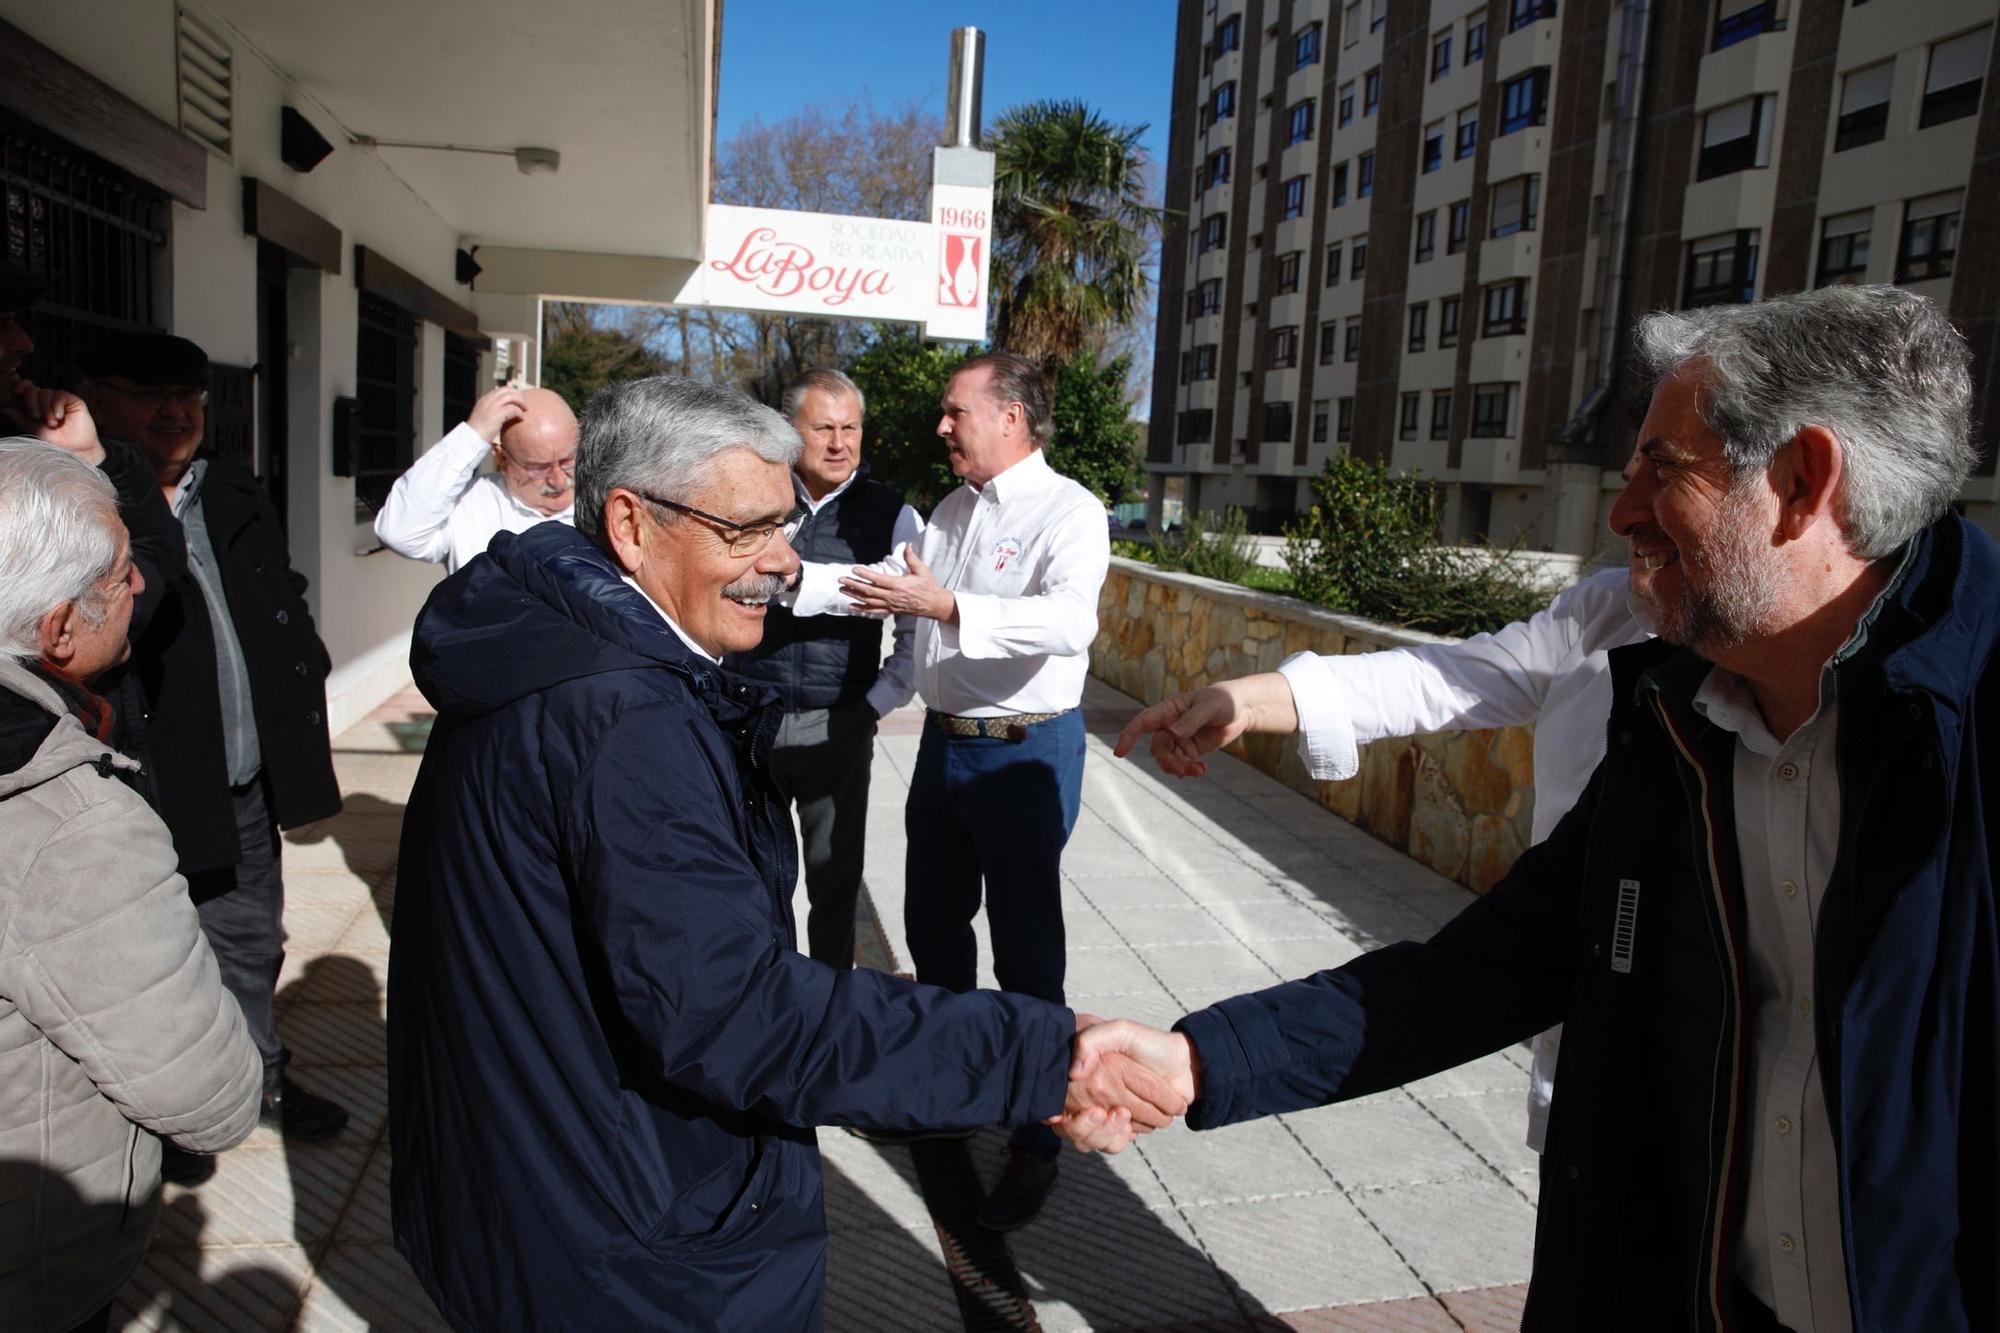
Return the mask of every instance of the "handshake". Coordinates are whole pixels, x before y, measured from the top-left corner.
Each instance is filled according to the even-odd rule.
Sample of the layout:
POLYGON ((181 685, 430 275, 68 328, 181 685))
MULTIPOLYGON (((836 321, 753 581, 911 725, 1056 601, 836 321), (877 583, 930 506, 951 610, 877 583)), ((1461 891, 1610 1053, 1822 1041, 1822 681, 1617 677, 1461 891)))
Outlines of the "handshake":
POLYGON ((1064 1111, 1046 1122, 1080 1151, 1119 1153, 1137 1137, 1165 1126, 1184 1113, 1200 1092, 1199 1055, 1187 1037, 1126 1020, 1105 1020, 1079 1012, 1064 1111))

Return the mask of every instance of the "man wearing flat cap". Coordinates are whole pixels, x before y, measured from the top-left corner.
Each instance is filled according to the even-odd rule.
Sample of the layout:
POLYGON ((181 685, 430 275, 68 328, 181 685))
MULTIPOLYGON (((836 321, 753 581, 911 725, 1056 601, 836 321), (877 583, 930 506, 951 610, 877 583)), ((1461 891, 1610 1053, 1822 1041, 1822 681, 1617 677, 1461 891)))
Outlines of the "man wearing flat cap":
MULTIPOLYGON (((239 1002, 264 1062, 263 1121, 291 1139, 314 1140, 337 1134, 347 1120, 346 1110, 297 1086, 285 1073, 288 1054, 277 1034, 273 1001, 283 954, 283 889, 278 831, 328 817, 341 807, 328 741, 324 682, 330 664, 304 599, 306 580, 290 566, 284 531, 262 487, 246 469, 202 452, 209 371, 207 354, 188 339, 151 333, 122 337, 86 359, 85 398, 105 437, 132 441, 143 452, 186 538, 188 573, 172 587, 146 633, 135 637, 133 666, 145 702, 139 739, 157 798, 225 985, 239 1002)), ((184 1175, 200 1179, 199 1164, 181 1163, 184 1175)))

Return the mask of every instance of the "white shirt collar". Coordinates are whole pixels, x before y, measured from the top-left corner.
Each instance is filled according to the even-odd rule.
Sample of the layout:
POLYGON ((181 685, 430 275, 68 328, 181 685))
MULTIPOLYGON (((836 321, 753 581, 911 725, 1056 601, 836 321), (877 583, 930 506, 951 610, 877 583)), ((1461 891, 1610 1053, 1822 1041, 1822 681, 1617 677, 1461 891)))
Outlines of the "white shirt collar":
POLYGON ((625 583, 637 592, 691 651, 712 663, 720 665, 720 659, 710 654, 688 635, 682 629, 673 619, 630 574, 620 574, 625 583))
POLYGON ((820 508, 834 500, 853 485, 861 476, 859 466, 849 477, 817 501, 812 498, 803 478, 794 470, 795 495, 801 505, 811 512, 816 513, 820 508))
POLYGON ((1043 448, 1035 447, 1028 454, 988 480, 984 486, 973 488, 984 496, 990 493, 994 502, 999 503, 1036 491, 1054 473, 1047 463, 1043 448))
MULTIPOLYGON (((520 514, 536 521, 550 521, 573 522, 574 502, 552 515, 522 501, 507 484, 505 477, 496 472, 487 474, 499 490, 505 502, 520 514)), ((572 498, 575 491, 572 486, 572 498)))

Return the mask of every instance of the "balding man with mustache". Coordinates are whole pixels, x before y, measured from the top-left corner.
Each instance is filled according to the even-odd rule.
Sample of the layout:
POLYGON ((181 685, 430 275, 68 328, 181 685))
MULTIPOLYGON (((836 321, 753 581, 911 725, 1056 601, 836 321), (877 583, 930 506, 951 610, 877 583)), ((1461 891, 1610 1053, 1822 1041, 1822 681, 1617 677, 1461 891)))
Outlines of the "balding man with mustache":
POLYGON ((426 452, 395 484, 375 519, 375 533, 385 547, 411 559, 443 563, 449 573, 484 551, 497 532, 518 533, 547 520, 572 525, 574 471, 579 432, 578 420, 563 398, 549 389, 499 387, 480 398, 467 419, 426 452), (491 456, 494 471, 482 473, 479 466, 491 456))

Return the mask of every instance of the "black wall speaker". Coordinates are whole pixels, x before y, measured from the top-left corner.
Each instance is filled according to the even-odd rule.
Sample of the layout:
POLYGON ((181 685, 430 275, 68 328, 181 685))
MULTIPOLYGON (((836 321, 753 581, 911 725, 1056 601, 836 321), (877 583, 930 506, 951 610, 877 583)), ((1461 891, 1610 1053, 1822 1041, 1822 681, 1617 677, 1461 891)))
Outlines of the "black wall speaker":
POLYGON ((303 173, 311 171, 332 152, 333 146, 311 123, 304 115, 291 106, 284 106, 281 111, 281 159, 293 169, 303 173))

